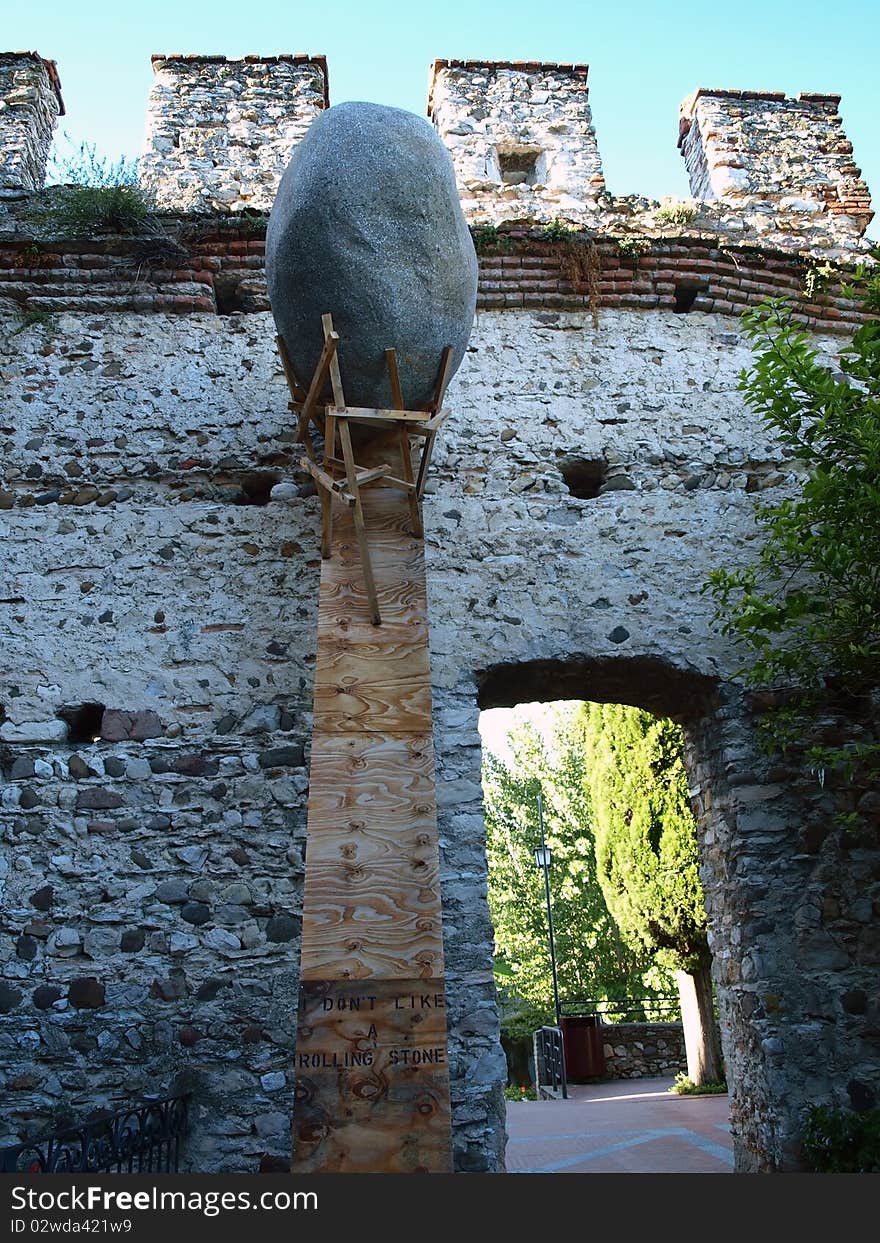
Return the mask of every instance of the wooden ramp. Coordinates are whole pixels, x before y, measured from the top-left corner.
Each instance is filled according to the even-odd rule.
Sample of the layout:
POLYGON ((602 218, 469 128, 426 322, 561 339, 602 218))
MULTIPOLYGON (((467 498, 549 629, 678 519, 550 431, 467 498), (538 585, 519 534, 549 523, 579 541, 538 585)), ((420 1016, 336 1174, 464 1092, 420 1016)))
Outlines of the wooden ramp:
POLYGON ((301 980, 295 1074, 292 1173, 451 1172, 451 1138, 425 570, 422 541, 412 534, 412 491, 377 486, 361 490, 362 512, 333 495, 329 557, 322 561, 303 918, 301 980), (364 531, 355 525, 359 515, 366 530, 373 591, 368 594, 361 554, 364 531), (381 625, 371 624, 371 594, 381 613, 381 625))

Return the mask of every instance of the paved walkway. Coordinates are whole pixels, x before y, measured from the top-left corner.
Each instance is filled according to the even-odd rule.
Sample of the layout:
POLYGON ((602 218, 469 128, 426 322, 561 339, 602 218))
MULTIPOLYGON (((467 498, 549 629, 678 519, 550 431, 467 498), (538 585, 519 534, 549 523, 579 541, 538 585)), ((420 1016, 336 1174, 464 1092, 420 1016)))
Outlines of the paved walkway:
POLYGON ((571 1086, 568 1101, 508 1102, 507 1172, 514 1173, 733 1173, 732 1143, 728 1127, 728 1096, 679 1096, 668 1091, 674 1081, 672 1077, 571 1086))

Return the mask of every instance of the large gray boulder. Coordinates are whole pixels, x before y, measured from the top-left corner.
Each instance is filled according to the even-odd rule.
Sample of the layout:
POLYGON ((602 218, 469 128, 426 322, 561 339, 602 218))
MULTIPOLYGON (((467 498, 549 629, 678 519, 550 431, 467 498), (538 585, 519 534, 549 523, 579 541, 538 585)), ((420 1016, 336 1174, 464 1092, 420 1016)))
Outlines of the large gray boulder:
POLYGON ((411 112, 364 102, 347 102, 328 109, 314 121, 294 151, 277 192, 266 234, 266 269, 271 309, 301 383, 308 384, 323 344, 321 315, 329 311, 340 337, 339 359, 347 404, 385 408, 392 404, 384 361, 385 348, 396 348, 405 406, 416 409, 431 400, 444 346, 453 346, 453 370, 462 362, 476 305, 477 258, 460 205, 451 160, 431 125, 411 112))

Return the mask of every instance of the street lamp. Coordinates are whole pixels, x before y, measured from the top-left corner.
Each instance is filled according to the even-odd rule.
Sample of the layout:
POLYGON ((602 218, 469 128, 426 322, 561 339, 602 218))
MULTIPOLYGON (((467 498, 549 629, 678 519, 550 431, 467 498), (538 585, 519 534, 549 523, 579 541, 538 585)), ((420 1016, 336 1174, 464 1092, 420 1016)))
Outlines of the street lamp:
POLYGON ((547 846, 544 837, 542 795, 540 789, 537 798, 539 827, 541 840, 540 845, 535 847, 533 852, 536 866, 543 870, 549 937, 549 943, 556 1026, 560 1026, 560 1004, 559 1000, 552 911, 551 906, 549 880, 549 871, 552 861, 551 849, 547 846))

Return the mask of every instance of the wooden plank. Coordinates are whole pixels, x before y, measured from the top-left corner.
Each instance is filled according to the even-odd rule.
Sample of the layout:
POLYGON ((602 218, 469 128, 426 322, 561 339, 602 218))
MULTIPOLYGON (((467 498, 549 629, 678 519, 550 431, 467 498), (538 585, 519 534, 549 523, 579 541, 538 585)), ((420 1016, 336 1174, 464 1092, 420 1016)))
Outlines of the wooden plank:
MULTIPOLYGON (((369 603, 360 567, 349 569, 347 574, 335 575, 332 583, 322 584, 321 616, 329 624, 342 625, 368 621, 369 603)), ((383 586, 377 590, 377 600, 382 612, 382 624, 405 625, 417 622, 426 622, 427 608, 423 586, 404 581, 395 585, 383 586)), ((323 566, 332 565, 332 561, 324 561, 323 566)))
MULTIPOLYGON (((333 520, 333 506, 329 496, 326 501, 322 501, 321 555, 324 560, 328 559, 332 554, 333 520)), ((324 456, 323 460, 325 471, 332 460, 335 451, 336 433, 336 419, 328 413, 324 420, 324 456)))
MULTIPOLYGON (((451 1172, 451 1139, 443 951, 424 553, 408 429, 424 431, 428 457, 434 436, 430 412, 365 411, 376 432, 359 440, 356 465, 349 424, 337 363, 328 363, 335 404, 326 408, 325 426, 335 424, 320 473, 332 484, 321 488, 333 511, 321 534, 331 553, 321 570, 303 913, 299 1015, 296 1047, 293 1173, 451 1172), (389 452, 401 457, 400 478, 391 476, 389 452)), ((388 359, 393 401, 403 407, 395 356, 388 359)), ((444 355, 437 393, 445 387, 448 357, 444 355)), ((324 317, 325 335, 331 340, 332 320, 324 317)))
POLYGON ((419 424, 429 421, 433 414, 434 410, 400 410, 392 408, 376 408, 345 406, 335 408, 334 414, 345 417, 352 422, 368 424, 375 422, 386 422, 395 423, 399 422, 419 424))
POLYGON ((429 406, 431 411, 435 412, 440 409, 451 375, 452 370, 453 346, 447 345, 443 350, 433 399, 429 406))
POLYGON ((301 979, 359 979, 428 978, 442 968, 443 955, 439 881, 436 870, 401 881, 401 861, 396 859, 385 863, 347 864, 342 860, 324 864, 312 859, 309 864, 311 878, 301 932, 308 950, 301 963, 301 979))
POLYGON ((319 979, 422 975, 441 968, 442 958, 434 803, 434 769, 430 734, 395 737, 367 733, 330 735, 318 730, 312 752, 309 805, 309 831, 304 909, 302 977, 319 979))
POLYGON ((434 761, 430 734, 385 735, 365 734, 326 734, 318 732, 312 745, 308 812, 310 839, 321 843, 327 830, 344 835, 338 850, 347 857, 383 857, 395 851, 408 833, 415 835, 402 847, 408 851, 418 844, 428 848, 433 842, 434 790, 434 761), (358 840, 347 841, 345 833, 358 833, 358 840))
MULTIPOLYGON (((337 407, 345 407, 345 401, 338 359, 335 350, 330 360, 330 369, 331 386, 334 402, 337 407)), ((333 323, 331 314, 327 313, 322 316, 322 324, 325 342, 336 335, 333 330, 333 323)), ((329 406, 327 412, 329 413, 329 406)))
POLYGON ((399 375, 396 352, 394 348, 385 349, 385 357, 394 408, 401 411, 405 408, 399 375))
POLYGON ((430 665, 427 644, 419 642, 411 626, 391 634, 374 627, 371 643, 357 630, 347 634, 319 632, 314 691, 315 725, 323 731, 366 730, 379 733, 417 732, 431 729, 430 665))
POLYGON ((353 511, 355 530, 361 565, 361 571, 367 598, 369 616, 374 625, 380 625, 381 619, 366 531, 350 432, 347 419, 339 419, 339 434, 346 466, 346 473, 349 489, 355 499, 353 511))
POLYGON ((346 648, 346 641, 322 640, 321 660, 316 667, 314 710, 316 728, 327 731, 366 730, 375 733, 424 730, 431 728, 431 696, 426 669, 428 662, 424 647, 407 644, 384 644, 374 652, 346 648), (331 659, 327 654, 327 649, 337 647, 331 659))
POLYGON ((318 411, 317 404, 339 341, 338 334, 332 332, 325 340, 321 355, 299 414, 298 431, 298 439, 305 444, 310 458, 315 461, 315 453, 309 430, 309 422, 316 417, 318 411))
POLYGON ((280 335, 276 335, 276 344, 278 349, 290 394, 294 402, 300 403, 306 399, 306 391, 299 382, 289 357, 285 342, 280 335))
MULTIPOLYGON (((302 458, 299 465, 310 474, 315 482, 319 484, 322 489, 336 497, 348 506, 354 506, 354 497, 346 491, 344 484, 330 476, 314 462, 307 458, 302 458)), ((330 555, 329 550, 326 556, 330 555)))
MULTIPOLYGON (((415 537, 422 539, 424 534, 419 499, 416 493, 416 484, 412 466, 412 461, 409 437, 406 428, 401 428, 399 434, 399 450, 403 479, 407 493, 407 500, 412 531, 415 537)), ((395 486, 398 481, 393 477, 389 477, 388 482, 391 486, 395 486)))
POLYGON ((450 1115, 443 978, 429 980, 349 982, 305 982, 301 987, 296 1059, 296 1102, 294 1120, 294 1173, 451 1173, 450 1115))
MULTIPOLYGON (((338 622, 344 617, 349 623, 370 621, 369 610, 370 604, 359 560, 352 558, 341 564, 335 553, 333 558, 321 564, 329 571, 321 585, 323 600, 322 616, 338 622)), ((374 545, 374 568, 378 576, 378 585, 375 585, 376 599, 382 610, 384 621, 399 625, 427 619, 427 597, 424 584, 393 573, 393 562, 386 571, 386 563, 393 553, 377 552, 374 545)))
POLYGON ((414 424, 409 428, 410 434, 427 437, 432 436, 438 432, 450 414, 449 410, 439 410, 427 423, 421 424, 414 424))

